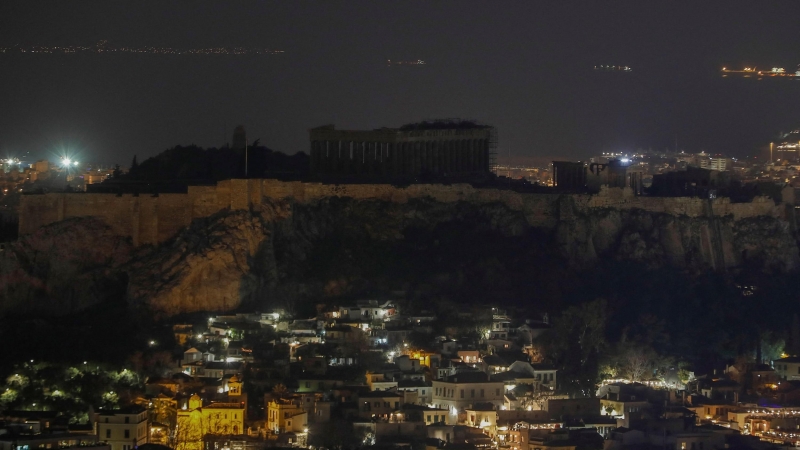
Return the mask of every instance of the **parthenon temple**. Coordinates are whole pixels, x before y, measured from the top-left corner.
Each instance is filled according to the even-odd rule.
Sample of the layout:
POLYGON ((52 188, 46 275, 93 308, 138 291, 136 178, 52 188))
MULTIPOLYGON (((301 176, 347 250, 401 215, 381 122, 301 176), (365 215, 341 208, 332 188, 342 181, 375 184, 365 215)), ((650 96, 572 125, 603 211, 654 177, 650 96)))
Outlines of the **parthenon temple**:
POLYGON ((378 176, 457 175, 485 174, 491 172, 490 150, 493 137, 493 127, 475 124, 471 122, 435 123, 424 122, 399 128, 384 128, 368 131, 336 130, 333 125, 322 126, 310 130, 311 173, 321 175, 374 175, 378 176))

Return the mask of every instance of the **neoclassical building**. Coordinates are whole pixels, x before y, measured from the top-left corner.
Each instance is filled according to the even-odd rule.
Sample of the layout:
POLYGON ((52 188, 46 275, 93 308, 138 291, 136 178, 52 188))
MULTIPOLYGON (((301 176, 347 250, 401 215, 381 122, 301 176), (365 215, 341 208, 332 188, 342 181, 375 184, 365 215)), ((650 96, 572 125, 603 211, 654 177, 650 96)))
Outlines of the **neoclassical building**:
POLYGON ((241 382, 235 376, 228 381, 229 391, 229 402, 212 402, 204 407, 202 399, 196 394, 192 395, 185 406, 177 411, 177 425, 175 433, 175 450, 203 450, 203 437, 207 435, 240 435, 245 433, 244 425, 246 408, 244 401, 239 402, 235 401, 242 395, 241 382))

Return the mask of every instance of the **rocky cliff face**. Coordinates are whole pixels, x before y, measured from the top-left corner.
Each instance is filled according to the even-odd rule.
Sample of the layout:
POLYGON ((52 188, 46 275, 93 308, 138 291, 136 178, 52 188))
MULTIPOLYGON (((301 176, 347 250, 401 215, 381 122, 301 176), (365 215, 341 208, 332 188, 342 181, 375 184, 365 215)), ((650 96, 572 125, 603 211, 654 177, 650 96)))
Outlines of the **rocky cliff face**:
POLYGON ((289 305, 296 299, 352 294, 390 288, 403 289, 410 280, 418 286, 455 284, 467 290, 490 291, 518 278, 543 276, 548 265, 586 269, 609 260, 634 261, 655 269, 667 266, 701 271, 708 270, 727 271, 746 262, 759 269, 784 272, 798 268, 798 247, 788 223, 772 217, 735 221, 731 218, 690 218, 633 210, 600 209, 559 222, 555 230, 533 229, 521 213, 499 204, 443 203, 427 200, 415 200, 405 203, 330 198, 303 204, 286 201, 271 201, 263 206, 261 213, 242 212, 224 213, 195 224, 170 245, 156 250, 129 266, 131 299, 167 315, 188 311, 229 309, 243 302, 289 305))
POLYGON ((746 263, 764 270, 786 272, 797 269, 800 262, 797 243, 788 222, 772 217, 747 218, 736 221, 731 217, 715 218, 676 216, 632 210, 601 209, 558 224, 556 230, 556 241, 562 255, 574 265, 585 267, 599 262, 606 258, 637 261, 653 268, 668 266, 697 270, 711 269, 720 271, 734 268, 746 263))
MULTIPOLYGON (((442 292, 464 301, 543 294, 561 271, 586 271, 610 261, 631 261, 653 269, 668 267, 701 271, 729 271, 744 265, 756 270, 787 272, 799 268, 798 245, 787 221, 772 217, 744 219, 676 216, 639 210, 595 209, 577 214, 562 214, 554 229, 533 227, 523 214, 501 203, 439 202, 428 199, 412 199, 405 203, 332 197, 301 203, 290 200, 267 200, 255 211, 226 211, 195 221, 172 241, 161 246, 139 249, 134 255, 127 241, 115 237, 99 222, 88 219, 67 221, 49 226, 15 244, 14 249, 0 257, 1 288, 14 294, 5 306, 19 306, 32 289, 41 294, 39 304, 58 303, 65 278, 79 279, 86 288, 74 288, 70 298, 98 299, 99 285, 121 283, 127 290, 127 301, 163 316, 196 311, 226 311, 245 304, 264 309, 278 305, 291 308, 296 301, 343 295, 360 296, 395 290, 442 292), (47 254, 48 266, 64 265, 66 269, 50 272, 28 262, 36 255, 47 254), (82 253, 87 243, 97 243, 97 248, 82 253)), ((76 302, 78 308, 95 300, 76 302)))
POLYGON ((0 255, 0 315, 9 312, 28 312, 46 314, 62 314, 71 313, 106 300, 124 298, 124 273, 119 268, 131 258, 133 249, 129 240, 115 235, 107 225, 96 218, 66 220, 43 228, 12 243, 0 255))
POLYGON ((261 218, 243 210, 230 213, 218 214, 205 219, 195 221, 172 242, 157 248, 144 250, 123 269, 129 274, 128 295, 130 302, 145 306, 160 315, 169 316, 185 312, 206 311, 225 311, 239 307, 242 298, 249 298, 260 278, 253 269, 253 261, 262 246, 266 246, 269 241, 269 232, 261 218))

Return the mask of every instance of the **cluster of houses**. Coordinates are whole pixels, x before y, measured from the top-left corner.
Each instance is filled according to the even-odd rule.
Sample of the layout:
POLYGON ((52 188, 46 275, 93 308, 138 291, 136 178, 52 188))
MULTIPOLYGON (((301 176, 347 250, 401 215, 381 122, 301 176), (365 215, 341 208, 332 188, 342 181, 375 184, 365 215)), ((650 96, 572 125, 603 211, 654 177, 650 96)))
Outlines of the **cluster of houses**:
POLYGON ((542 363, 542 352, 535 347, 536 338, 550 327, 546 316, 531 321, 495 308, 458 318, 475 326, 474 334, 461 329, 437 336, 434 314, 404 315, 393 302, 372 300, 336 307, 321 305, 313 319, 291 319, 283 311, 210 317, 204 324, 174 324, 175 341, 184 347, 183 354, 170 373, 147 379, 143 393, 128 409, 92 412, 92 423, 85 431, 61 425, 57 416, 46 412, 7 412, 0 419, 0 450, 24 450, 95 446, 110 450, 134 450, 145 444, 160 444, 179 450, 242 450, 268 447, 331 448, 331 436, 349 436, 352 446, 384 448, 547 450, 636 450, 645 448, 674 450, 759 449, 800 444, 800 411, 786 406, 800 402, 800 358, 780 358, 771 365, 751 364, 729 366, 718 374, 695 377, 680 391, 658 383, 606 382, 592 395, 576 398, 560 394, 557 369, 542 363), (747 404, 746 400, 760 396, 763 400, 747 404))

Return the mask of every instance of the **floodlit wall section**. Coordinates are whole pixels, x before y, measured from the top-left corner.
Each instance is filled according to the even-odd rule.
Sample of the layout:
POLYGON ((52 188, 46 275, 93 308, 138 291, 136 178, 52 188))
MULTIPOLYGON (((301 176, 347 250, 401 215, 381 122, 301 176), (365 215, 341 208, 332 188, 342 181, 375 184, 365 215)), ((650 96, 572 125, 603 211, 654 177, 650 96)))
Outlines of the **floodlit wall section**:
POLYGON ((296 202, 307 203, 330 197, 346 197, 362 200, 379 200, 398 203, 404 203, 417 198, 429 198, 441 202, 501 203, 513 210, 522 212, 529 224, 534 227, 553 228, 560 221, 564 221, 595 208, 636 209, 678 216, 698 217, 711 216, 732 216, 735 220, 759 216, 784 217, 786 209, 766 197, 757 197, 750 203, 731 203, 728 198, 707 199, 684 197, 637 197, 625 194, 624 189, 605 189, 598 195, 558 194, 531 194, 495 189, 479 189, 467 184, 442 185, 438 184, 416 184, 400 188, 389 184, 334 184, 287 182, 270 179, 236 179, 219 182, 216 186, 190 186, 187 194, 133 195, 82 193, 56 193, 25 195, 21 198, 19 228, 20 234, 30 234, 45 225, 73 217, 97 217, 102 219, 118 234, 131 237, 134 245, 158 244, 174 236, 194 219, 206 217, 223 210, 251 209, 257 212, 270 200, 291 199, 296 202))

